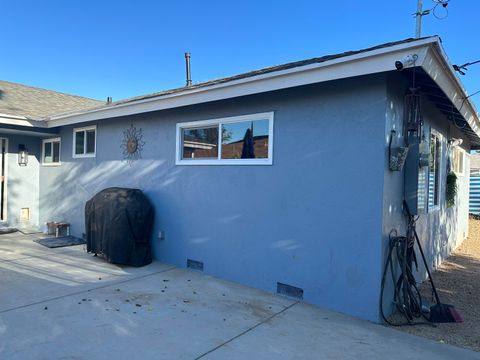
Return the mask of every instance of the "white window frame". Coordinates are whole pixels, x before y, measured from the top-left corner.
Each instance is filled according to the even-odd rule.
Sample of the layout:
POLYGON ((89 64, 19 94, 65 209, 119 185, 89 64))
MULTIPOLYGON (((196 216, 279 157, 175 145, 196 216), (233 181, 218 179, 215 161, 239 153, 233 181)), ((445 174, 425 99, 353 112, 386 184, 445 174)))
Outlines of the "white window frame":
MULTIPOLYGON (((440 210, 440 205, 442 201, 442 190, 441 192, 442 184, 442 169, 443 161, 442 157, 443 147, 443 138, 442 134, 435 129, 431 128, 431 134, 438 138, 439 144, 438 170, 439 172, 438 181, 435 185, 435 189, 437 193, 434 197, 434 199, 436 195, 439 203, 430 206, 429 199, 429 191, 431 187, 427 186, 427 203, 428 213, 435 212, 440 210)), ((430 169, 428 169, 428 179, 430 175, 430 169)), ((430 142, 429 144, 429 150, 430 148, 430 142)), ((430 140, 431 142, 431 135, 430 140)))
POLYGON ((466 152, 461 148, 457 146, 458 147, 453 147, 452 152, 452 158, 453 166, 452 166, 454 173, 458 176, 464 176, 465 174, 465 168, 466 152), (457 172, 456 170, 455 158, 454 153, 457 152, 458 152, 459 156, 461 156, 462 160, 462 167, 461 172, 457 172))
POLYGON ((61 137, 58 137, 54 138, 42 139, 42 158, 41 160, 42 166, 60 166, 61 164, 61 137), (45 144, 48 143, 52 143, 52 159, 53 157, 53 143, 55 142, 59 142, 59 161, 57 162, 52 162, 48 163, 44 162, 45 156, 45 144))
POLYGON ((273 165, 273 136, 274 114, 273 112, 266 112, 264 113, 260 113, 238 116, 213 119, 190 122, 178 123, 176 125, 176 165, 273 165), (222 124, 226 124, 238 122, 251 121, 257 120, 269 120, 268 143, 268 158, 246 159, 221 159, 221 128, 222 124), (183 147, 182 130, 186 128, 202 128, 213 125, 219 127, 219 136, 218 143, 219 147, 217 159, 182 159, 183 147))
POLYGON ((92 158, 96 156, 96 152, 97 148, 96 144, 97 134, 97 128, 96 124, 91 126, 84 127, 78 128, 74 128, 73 131, 72 152, 72 157, 75 158, 92 158), (84 153, 82 154, 75 154, 76 134, 80 132, 85 132, 84 141, 84 153), (87 145, 87 139, 86 132, 89 130, 95 130, 94 151, 93 153, 86 153, 87 145))

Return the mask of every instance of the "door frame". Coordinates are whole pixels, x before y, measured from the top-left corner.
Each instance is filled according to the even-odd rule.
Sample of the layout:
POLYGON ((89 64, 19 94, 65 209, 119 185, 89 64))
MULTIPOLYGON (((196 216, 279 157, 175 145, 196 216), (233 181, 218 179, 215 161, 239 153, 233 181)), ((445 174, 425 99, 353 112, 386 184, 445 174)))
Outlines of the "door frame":
MULTIPOLYGON (((3 140, 5 140, 5 153, 0 153, 0 159, 3 163, 3 165, 0 161, 0 176, 4 175, 3 186, 3 198, 1 192, 0 194, 1 207, 0 208, 0 222, 7 222, 8 208, 7 196, 8 192, 7 190, 8 186, 8 153, 9 155, 8 148, 9 142, 8 138, 4 137, 0 137, 0 152, 2 151, 1 147, 3 146, 3 140), (3 166, 3 175, 2 172, 2 164, 3 166)), ((1 187, 0 190, 1 191, 1 187)))

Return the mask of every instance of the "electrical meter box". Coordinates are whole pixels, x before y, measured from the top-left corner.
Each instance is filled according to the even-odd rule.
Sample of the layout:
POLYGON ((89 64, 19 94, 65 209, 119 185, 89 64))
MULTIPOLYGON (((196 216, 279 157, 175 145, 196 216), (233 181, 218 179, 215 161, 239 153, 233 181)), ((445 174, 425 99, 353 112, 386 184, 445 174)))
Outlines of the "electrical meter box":
POLYGON ((427 197, 426 199, 427 191, 427 177, 428 169, 422 161, 421 163, 421 157, 426 155, 421 153, 420 148, 421 148, 417 138, 410 138, 409 150, 405 165, 405 199, 412 215, 426 214, 427 197))

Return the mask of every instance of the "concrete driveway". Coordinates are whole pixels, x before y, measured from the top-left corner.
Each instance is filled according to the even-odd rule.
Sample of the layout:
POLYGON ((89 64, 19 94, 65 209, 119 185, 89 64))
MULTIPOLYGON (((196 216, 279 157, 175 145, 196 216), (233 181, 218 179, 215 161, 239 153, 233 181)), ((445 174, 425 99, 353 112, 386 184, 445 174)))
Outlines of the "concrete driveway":
POLYGON ((118 267, 84 252, 83 246, 49 249, 33 242, 39 236, 15 234, 0 235, 0 359, 12 360, 101 359, 256 359, 480 359, 480 354, 406 334, 381 326, 237 284, 217 279, 204 274, 159 263, 140 268, 118 267))

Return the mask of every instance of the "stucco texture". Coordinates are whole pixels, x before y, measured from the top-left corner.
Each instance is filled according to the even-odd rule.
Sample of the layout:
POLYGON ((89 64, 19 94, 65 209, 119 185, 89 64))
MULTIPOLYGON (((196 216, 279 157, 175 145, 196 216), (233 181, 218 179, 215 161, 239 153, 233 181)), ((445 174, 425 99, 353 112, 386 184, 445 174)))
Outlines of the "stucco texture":
MULTIPOLYGON (((439 133, 441 146, 440 161, 439 195, 438 206, 419 213, 416 223, 416 229, 428 262, 430 269, 436 269, 441 263, 468 235, 468 219, 469 157, 465 155, 465 168, 464 175, 458 176, 457 182, 458 190, 454 207, 448 208, 446 202, 446 187, 448 140, 452 138, 459 138, 463 139, 462 148, 468 153, 470 149, 470 144, 467 138, 440 111, 427 101, 423 101, 422 108, 425 134, 428 138, 432 128, 439 133)), ((388 252, 390 231, 396 230, 398 235, 406 236, 406 216, 403 208, 404 190, 404 181, 407 177, 404 172, 393 172, 388 169, 388 145, 392 130, 396 130, 398 135, 403 133, 403 116, 404 96, 408 89, 408 80, 396 72, 388 76, 388 99, 386 111, 385 146, 385 162, 382 235, 384 263, 388 252)), ((388 275, 385 291, 385 296, 383 304, 388 313, 393 310, 393 288, 388 275)), ((427 273, 419 256, 419 271, 414 273, 419 281, 425 280, 427 273)), ((428 171, 425 167, 422 171, 428 171)))
POLYGON ((13 135, 8 133, 4 134, 0 134, 0 138, 8 139, 6 169, 6 191, 7 195, 5 199, 7 205, 6 222, 11 226, 27 227, 39 225, 39 176, 41 157, 41 139, 37 137, 23 136, 13 135), (28 150, 28 166, 22 166, 18 165, 18 149, 20 144, 24 145, 28 150), (21 221, 20 214, 22 208, 29 209, 30 216, 30 220, 21 221))
POLYGON ((79 236, 84 232, 84 203, 100 190, 112 186, 141 188, 154 204, 156 214, 154 234, 163 231, 166 239, 161 240, 154 236, 153 242, 155 257, 161 261, 185 267, 187 259, 203 261, 205 273, 275 292, 278 282, 303 288, 305 302, 324 306, 378 322, 378 299, 381 269, 381 237, 383 194, 385 111, 386 96, 385 77, 379 75, 339 81, 159 112, 97 122, 97 154, 95 158, 72 159, 72 127, 61 128, 62 145, 61 166, 40 168, 40 205, 41 221, 70 221, 72 233, 79 236), (177 123, 274 111, 273 166, 175 166, 175 129, 177 123), (142 130, 144 145, 141 159, 130 164, 122 158, 123 131, 132 125, 142 130))

